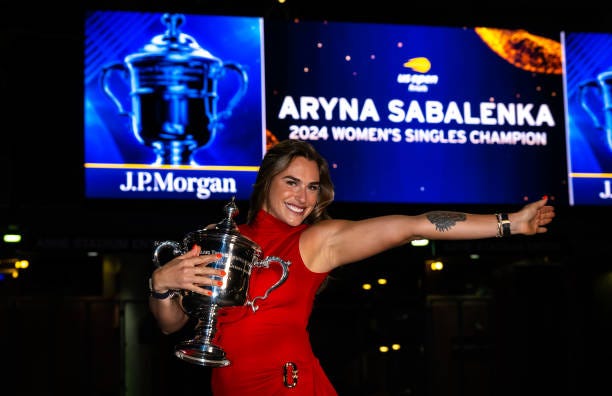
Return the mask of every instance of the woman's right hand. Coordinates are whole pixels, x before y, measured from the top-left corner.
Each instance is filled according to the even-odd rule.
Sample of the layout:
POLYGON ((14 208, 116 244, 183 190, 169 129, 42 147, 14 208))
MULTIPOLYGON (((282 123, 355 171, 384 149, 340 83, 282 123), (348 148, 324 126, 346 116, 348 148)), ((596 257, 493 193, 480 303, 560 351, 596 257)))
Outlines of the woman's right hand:
POLYGON ((193 248, 184 254, 176 257, 154 270, 151 277, 152 287, 156 292, 162 293, 168 290, 181 290, 190 291, 208 296, 213 293, 209 290, 201 286, 220 286, 221 282, 219 279, 226 275, 225 270, 213 268, 208 265, 220 259, 222 254, 200 255, 201 249, 197 244, 193 248))

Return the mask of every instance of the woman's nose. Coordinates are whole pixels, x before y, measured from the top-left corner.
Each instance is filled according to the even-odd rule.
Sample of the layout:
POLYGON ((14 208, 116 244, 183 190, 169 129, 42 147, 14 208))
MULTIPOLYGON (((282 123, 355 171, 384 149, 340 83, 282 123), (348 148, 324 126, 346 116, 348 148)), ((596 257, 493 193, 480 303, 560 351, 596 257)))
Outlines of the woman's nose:
POLYGON ((306 202, 307 198, 307 188, 303 187, 298 187, 295 195, 296 199, 301 203, 306 202))

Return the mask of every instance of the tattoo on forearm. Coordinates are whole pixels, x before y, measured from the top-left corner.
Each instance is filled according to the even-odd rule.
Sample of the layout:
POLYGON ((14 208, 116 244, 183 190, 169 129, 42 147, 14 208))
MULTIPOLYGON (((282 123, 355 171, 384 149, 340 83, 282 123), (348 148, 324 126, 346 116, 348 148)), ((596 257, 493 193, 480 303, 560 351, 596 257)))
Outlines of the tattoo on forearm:
POLYGON ((434 225, 437 231, 445 232, 451 229, 457 222, 466 220, 466 214, 462 213, 454 212, 435 211, 427 214, 426 216, 430 222, 434 225))

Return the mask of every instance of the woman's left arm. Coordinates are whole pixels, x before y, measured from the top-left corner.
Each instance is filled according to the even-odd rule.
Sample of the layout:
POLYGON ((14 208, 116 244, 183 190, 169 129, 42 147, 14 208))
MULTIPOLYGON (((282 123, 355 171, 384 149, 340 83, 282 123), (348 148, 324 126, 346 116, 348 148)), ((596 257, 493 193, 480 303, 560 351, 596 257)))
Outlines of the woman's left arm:
POLYGON ((529 235, 547 232, 546 227, 555 216, 554 208, 547 204, 547 199, 543 199, 526 205, 519 211, 507 214, 472 214, 450 211, 432 211, 417 215, 393 215, 377 217, 357 221, 341 220, 326 220, 312 226, 303 234, 301 242, 302 255, 308 267, 317 272, 327 271, 342 265, 358 261, 417 239, 447 240, 478 239, 506 236, 518 234, 529 235))

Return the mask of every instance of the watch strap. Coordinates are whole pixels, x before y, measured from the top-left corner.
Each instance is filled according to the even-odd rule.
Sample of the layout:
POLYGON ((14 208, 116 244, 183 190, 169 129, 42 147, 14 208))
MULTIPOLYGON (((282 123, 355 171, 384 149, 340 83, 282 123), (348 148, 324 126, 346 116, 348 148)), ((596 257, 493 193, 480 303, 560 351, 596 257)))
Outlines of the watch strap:
POLYGON ((171 289, 169 289, 166 291, 161 293, 154 290, 152 284, 152 278, 150 277, 148 281, 150 295, 154 298, 162 300, 165 299, 172 297, 175 295, 175 291, 171 289))
POLYGON ((500 219, 501 217, 502 235, 504 237, 509 237, 511 234, 510 226, 511 224, 507 213, 501 213, 500 219))

